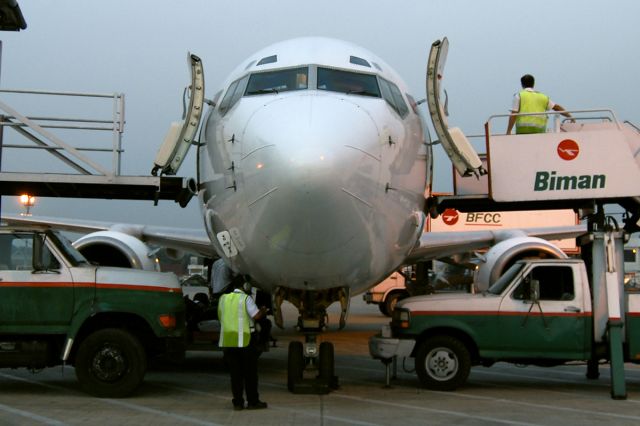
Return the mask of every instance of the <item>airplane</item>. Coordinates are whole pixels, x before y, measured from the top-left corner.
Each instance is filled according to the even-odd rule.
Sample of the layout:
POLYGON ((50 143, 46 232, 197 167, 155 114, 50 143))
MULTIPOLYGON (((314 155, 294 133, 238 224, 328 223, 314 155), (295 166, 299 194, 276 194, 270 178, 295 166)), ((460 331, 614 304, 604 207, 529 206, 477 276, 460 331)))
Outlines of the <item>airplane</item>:
MULTIPOLYGON (((272 295, 275 323, 283 326, 281 303, 288 300, 300 312, 296 328, 305 335, 305 343, 292 341, 288 349, 288 382, 290 391, 302 380, 304 368, 314 365, 323 381, 334 378, 334 351, 331 342, 318 343, 317 336, 327 328, 327 308, 335 302, 341 303, 340 328, 346 323, 350 298, 373 286, 406 263, 443 257, 513 239, 515 243, 501 246, 501 250, 512 250, 511 256, 530 252, 557 253, 557 247, 537 237, 559 239, 584 233, 580 226, 493 232, 425 233, 425 200, 431 194, 433 162, 431 139, 416 102, 397 72, 369 50, 345 41, 321 37, 304 37, 273 44, 249 56, 231 73, 211 100, 204 98, 204 77, 200 57, 189 55, 192 77, 189 112, 184 120, 173 124, 156 158, 153 173, 175 174, 191 145, 197 145, 197 193, 206 232, 188 233, 181 230, 139 225, 117 225, 57 219, 16 218, 15 221, 46 223, 60 229, 88 233, 74 243, 89 259, 102 263, 117 262, 147 268, 151 244, 222 259, 233 272, 249 276, 254 286, 272 295), (194 139, 201 120, 200 137, 194 139), (210 105, 203 115, 203 104, 210 105)), ((429 62, 432 116, 443 112, 439 97, 441 73, 447 51, 439 50, 429 62)), ((451 157, 460 174, 483 174, 477 159, 455 149, 451 157)))

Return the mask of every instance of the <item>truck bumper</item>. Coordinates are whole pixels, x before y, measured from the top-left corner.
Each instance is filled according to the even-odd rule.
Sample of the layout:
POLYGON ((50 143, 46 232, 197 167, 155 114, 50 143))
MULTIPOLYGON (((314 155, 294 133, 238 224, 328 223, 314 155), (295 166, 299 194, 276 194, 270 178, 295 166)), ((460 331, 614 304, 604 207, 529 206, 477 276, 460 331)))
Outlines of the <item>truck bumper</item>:
POLYGON ((369 350, 372 357, 376 359, 388 360, 394 357, 409 357, 413 351, 415 344, 415 340, 409 339, 401 339, 389 337, 383 337, 382 334, 378 334, 371 337, 369 341, 369 350))

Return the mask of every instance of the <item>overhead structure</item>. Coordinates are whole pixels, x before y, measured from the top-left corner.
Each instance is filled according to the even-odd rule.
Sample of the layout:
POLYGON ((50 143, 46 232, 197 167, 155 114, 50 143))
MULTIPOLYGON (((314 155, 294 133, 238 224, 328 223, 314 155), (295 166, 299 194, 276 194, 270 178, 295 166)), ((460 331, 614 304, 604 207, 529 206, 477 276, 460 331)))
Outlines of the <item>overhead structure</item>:
POLYGON ((17 0, 0 0, 0 30, 5 31, 18 31, 26 29, 27 25, 17 0))

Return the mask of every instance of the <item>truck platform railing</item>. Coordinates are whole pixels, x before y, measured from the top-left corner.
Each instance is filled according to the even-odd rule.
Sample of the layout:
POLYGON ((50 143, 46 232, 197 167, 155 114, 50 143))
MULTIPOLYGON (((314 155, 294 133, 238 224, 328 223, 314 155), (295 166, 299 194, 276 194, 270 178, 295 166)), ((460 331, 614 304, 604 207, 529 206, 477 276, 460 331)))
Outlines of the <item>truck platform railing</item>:
POLYGON ((554 117, 554 122, 546 133, 522 134, 506 134, 493 131, 498 119, 508 119, 512 114, 491 115, 485 124, 485 140, 486 154, 484 168, 488 173, 481 176, 465 176, 454 173, 455 196, 431 196, 427 202, 427 210, 434 217, 449 207, 462 211, 535 210, 566 208, 577 210, 593 210, 597 205, 618 204, 628 211, 634 222, 640 219, 640 191, 635 183, 640 180, 640 132, 634 124, 619 121, 612 109, 601 108, 566 111, 551 111, 544 113, 554 117), (473 190, 460 193, 456 189, 469 186, 473 190), (572 117, 559 117, 569 112, 572 117))

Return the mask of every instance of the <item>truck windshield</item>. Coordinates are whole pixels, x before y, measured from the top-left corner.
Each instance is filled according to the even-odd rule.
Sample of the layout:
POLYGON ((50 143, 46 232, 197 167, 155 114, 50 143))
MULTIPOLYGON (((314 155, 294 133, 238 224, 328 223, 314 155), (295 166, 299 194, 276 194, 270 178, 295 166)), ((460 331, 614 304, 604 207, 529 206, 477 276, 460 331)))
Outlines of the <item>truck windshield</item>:
POLYGON ((76 249, 72 245, 70 241, 64 236, 57 232, 49 231, 47 235, 64 255, 72 265, 72 266, 76 266, 89 264, 88 260, 76 249))
POLYGON ((505 289, 512 281, 515 276, 521 271, 524 266, 524 263, 515 263, 487 290, 487 294, 488 293, 496 295, 500 295, 505 289))

